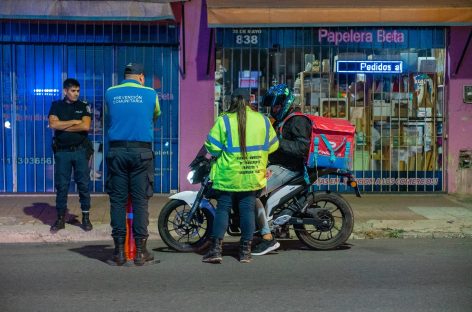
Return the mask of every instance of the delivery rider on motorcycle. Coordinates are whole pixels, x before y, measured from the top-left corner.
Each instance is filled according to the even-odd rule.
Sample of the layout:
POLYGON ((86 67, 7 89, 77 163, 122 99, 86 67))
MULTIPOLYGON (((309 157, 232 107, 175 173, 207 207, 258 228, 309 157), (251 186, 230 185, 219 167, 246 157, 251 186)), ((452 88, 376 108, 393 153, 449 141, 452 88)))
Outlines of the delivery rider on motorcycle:
MULTIPOLYGON (((287 117, 294 112, 294 97, 292 92, 286 84, 279 84, 271 87, 263 97, 262 104, 264 106, 270 107, 270 115, 274 120, 273 126, 275 129, 279 139, 279 148, 273 153, 269 155, 269 165, 267 169, 267 185, 264 193, 269 193, 282 186, 295 177, 303 174, 305 161, 309 151, 312 125, 308 119, 302 116, 293 116, 284 122, 287 117)), ((277 249, 280 245, 271 234, 265 209, 260 202, 256 206, 257 224, 262 236, 262 241, 252 249, 252 255, 263 255, 277 249)), ((286 216, 290 216, 295 212, 287 208, 280 214, 279 218, 286 216)))

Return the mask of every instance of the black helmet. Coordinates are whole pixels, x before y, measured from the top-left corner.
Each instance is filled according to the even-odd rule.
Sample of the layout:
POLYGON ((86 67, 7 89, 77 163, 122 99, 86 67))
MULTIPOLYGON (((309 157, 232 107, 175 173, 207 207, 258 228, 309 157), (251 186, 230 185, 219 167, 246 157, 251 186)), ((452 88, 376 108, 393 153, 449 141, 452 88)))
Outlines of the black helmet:
POLYGON ((294 101, 294 97, 292 92, 286 84, 278 84, 270 88, 263 97, 262 102, 262 106, 270 106, 270 114, 272 118, 279 122, 283 120, 289 113, 291 108, 294 101))

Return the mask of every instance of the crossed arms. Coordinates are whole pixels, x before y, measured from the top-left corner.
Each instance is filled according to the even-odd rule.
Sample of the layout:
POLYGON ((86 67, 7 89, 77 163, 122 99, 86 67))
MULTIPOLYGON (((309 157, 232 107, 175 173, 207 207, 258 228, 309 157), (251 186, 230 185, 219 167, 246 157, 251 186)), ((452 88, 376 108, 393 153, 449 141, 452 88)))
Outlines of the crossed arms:
POLYGON ((61 121, 58 117, 54 115, 50 115, 49 118, 49 127, 56 130, 60 130, 70 132, 76 132, 89 131, 91 123, 91 117, 87 116, 83 116, 81 120, 73 120, 61 121))

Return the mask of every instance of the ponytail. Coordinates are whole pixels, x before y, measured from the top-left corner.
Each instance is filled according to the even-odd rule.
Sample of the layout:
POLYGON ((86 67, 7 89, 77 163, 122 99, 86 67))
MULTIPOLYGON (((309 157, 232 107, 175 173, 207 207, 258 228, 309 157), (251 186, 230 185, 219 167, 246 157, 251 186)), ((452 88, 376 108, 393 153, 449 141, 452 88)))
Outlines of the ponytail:
POLYGON ((246 102, 242 96, 236 96, 232 101, 231 105, 228 111, 230 113, 237 113, 238 126, 239 144, 240 148, 243 159, 246 159, 247 155, 246 142, 246 102))

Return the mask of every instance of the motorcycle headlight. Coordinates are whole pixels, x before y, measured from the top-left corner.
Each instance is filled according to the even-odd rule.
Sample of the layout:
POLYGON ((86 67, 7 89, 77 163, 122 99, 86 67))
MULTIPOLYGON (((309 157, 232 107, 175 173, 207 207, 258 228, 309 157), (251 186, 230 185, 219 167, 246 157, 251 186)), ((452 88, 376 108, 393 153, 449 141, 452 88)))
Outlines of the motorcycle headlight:
POLYGON ((194 184, 194 179, 195 171, 193 170, 189 172, 187 176, 187 181, 188 179, 189 183, 194 184))

